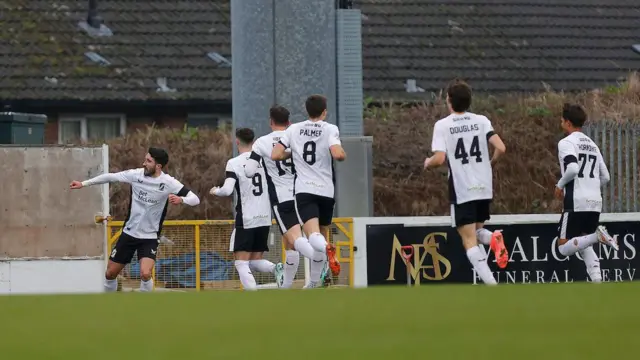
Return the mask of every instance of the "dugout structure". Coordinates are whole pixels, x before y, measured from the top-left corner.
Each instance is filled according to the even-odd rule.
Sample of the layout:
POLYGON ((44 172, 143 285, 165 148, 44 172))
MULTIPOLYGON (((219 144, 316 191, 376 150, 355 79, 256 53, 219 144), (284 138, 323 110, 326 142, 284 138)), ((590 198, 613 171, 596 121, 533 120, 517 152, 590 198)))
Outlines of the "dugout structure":
MULTIPOLYGON (((156 265, 153 272, 154 284, 157 290, 197 291, 217 289, 221 290, 242 289, 233 262, 233 253, 229 251, 230 236, 234 228, 234 220, 169 220, 164 222, 156 265)), ((353 287, 354 274, 353 218, 335 218, 326 239, 337 247, 341 268, 340 276, 331 279, 331 286, 353 287)), ((136 255, 131 263, 126 266, 119 279, 119 290, 130 291, 139 289, 139 266, 136 255)), ((271 229, 269 243, 270 252, 265 253, 265 258, 275 263, 284 261, 285 252, 280 232, 274 221, 271 229)), ((109 238, 107 248, 109 252, 114 248, 125 222, 109 220, 107 225, 109 238)), ((301 256, 300 266, 292 288, 302 288, 308 278, 308 261, 301 256)), ((253 272, 259 286, 265 288, 275 288, 273 275, 253 272)))

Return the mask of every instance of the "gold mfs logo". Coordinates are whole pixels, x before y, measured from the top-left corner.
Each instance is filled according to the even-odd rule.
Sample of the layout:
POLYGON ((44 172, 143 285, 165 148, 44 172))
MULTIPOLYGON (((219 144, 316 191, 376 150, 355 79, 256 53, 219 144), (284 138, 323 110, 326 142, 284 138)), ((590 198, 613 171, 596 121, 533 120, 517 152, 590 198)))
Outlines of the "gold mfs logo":
POLYGON ((413 250, 413 258, 408 263, 403 254, 403 249, 396 235, 394 234, 389 273, 387 281, 395 281, 395 271, 396 259, 400 259, 405 266, 413 279, 415 285, 420 285, 421 279, 423 278, 434 281, 440 281, 447 278, 451 271, 451 264, 449 260, 438 252, 439 248, 439 244, 436 238, 440 237, 447 242, 447 232, 435 232, 426 235, 422 244, 412 244, 413 250))

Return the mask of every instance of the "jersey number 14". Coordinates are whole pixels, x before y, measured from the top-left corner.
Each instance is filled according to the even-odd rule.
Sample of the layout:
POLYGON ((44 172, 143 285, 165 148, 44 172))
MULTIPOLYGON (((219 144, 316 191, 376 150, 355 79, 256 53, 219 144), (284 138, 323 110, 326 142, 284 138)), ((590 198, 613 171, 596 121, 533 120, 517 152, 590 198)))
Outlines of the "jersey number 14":
POLYGON ((463 138, 459 138, 457 142, 454 154, 455 159, 461 159, 461 164, 469 164, 469 156, 475 157, 477 162, 482 162, 482 154, 480 150, 479 141, 478 136, 474 136, 468 153, 465 148, 463 138))

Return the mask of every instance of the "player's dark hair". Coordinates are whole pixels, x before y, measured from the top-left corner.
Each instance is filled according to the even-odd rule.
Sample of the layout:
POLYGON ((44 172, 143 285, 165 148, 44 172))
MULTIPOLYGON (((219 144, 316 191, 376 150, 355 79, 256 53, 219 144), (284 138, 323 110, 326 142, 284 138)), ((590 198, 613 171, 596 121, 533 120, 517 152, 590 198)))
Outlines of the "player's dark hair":
POLYGON ((582 107, 576 104, 564 103, 563 107, 562 118, 570 122, 574 127, 579 128, 583 126, 587 119, 587 115, 585 111, 584 111, 582 107))
POLYGON ((151 147, 148 150, 149 155, 153 158, 156 163, 161 165, 162 167, 166 166, 169 160, 169 156, 167 152, 163 149, 159 148, 151 147))
POLYGON ((321 116, 323 112, 327 109, 327 100, 325 96, 319 95, 310 95, 306 100, 305 105, 307 113, 310 118, 317 118, 321 116))
POLYGON ((276 105, 275 105, 270 108, 270 117, 273 122, 277 125, 286 125, 289 123, 289 119, 290 113, 288 109, 282 106, 276 105))
POLYGON ((240 142, 240 143, 244 145, 248 145, 252 143, 255 137, 254 131, 252 129, 248 128, 238 128, 236 131, 236 137, 240 142))
POLYGON ((465 112, 470 108, 472 99, 472 94, 471 87, 465 82, 461 80, 457 79, 450 83, 447 89, 447 93, 451 107, 455 112, 465 112))

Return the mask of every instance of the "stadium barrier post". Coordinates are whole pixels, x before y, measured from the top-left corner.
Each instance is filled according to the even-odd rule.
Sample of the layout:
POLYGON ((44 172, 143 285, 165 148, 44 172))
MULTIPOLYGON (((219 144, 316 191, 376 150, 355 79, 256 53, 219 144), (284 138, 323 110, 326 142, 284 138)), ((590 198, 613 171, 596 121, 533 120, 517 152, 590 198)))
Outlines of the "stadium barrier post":
POLYGON ((200 250, 200 225, 194 225, 195 229, 194 228, 195 254, 195 284, 196 290, 198 293, 201 289, 201 272, 200 263, 201 259, 200 250))

